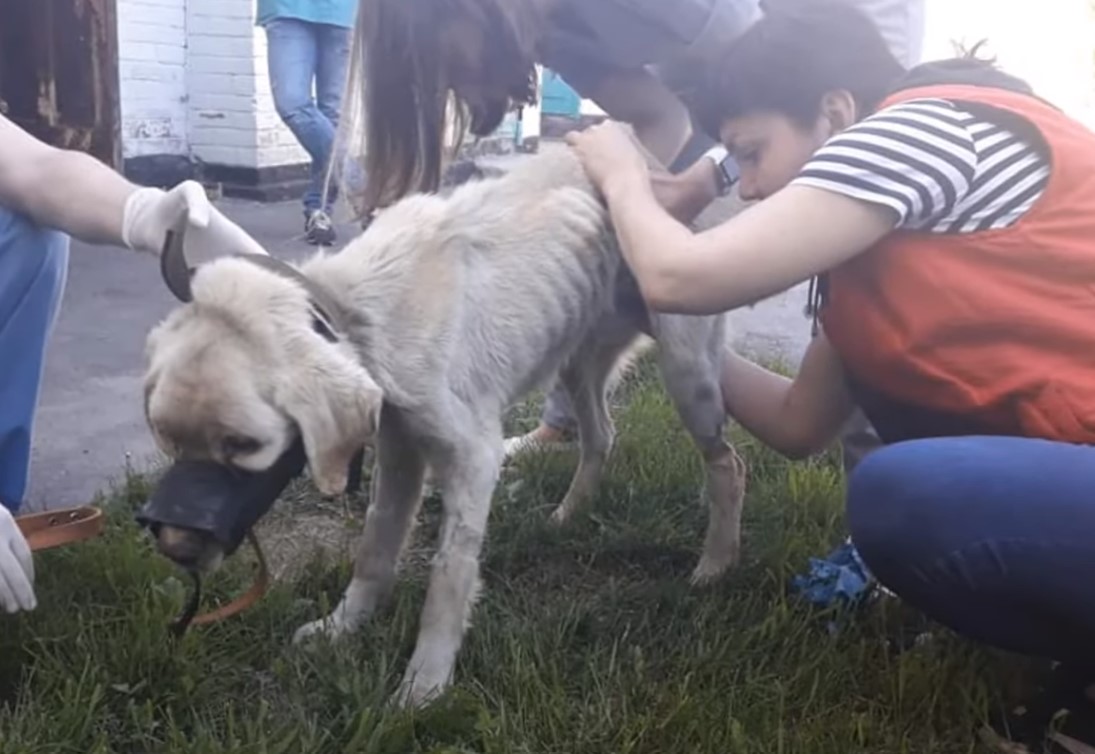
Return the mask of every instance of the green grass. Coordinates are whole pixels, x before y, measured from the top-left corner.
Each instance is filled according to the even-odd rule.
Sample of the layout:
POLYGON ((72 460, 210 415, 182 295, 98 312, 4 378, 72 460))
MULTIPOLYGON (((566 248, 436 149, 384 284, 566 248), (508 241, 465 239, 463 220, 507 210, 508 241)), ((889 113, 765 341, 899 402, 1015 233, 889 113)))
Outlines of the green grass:
MULTIPOLYGON (((107 500, 110 527, 101 539, 37 556, 39 610, 17 618, 0 617, 0 752, 483 752, 622 753, 726 752, 939 753, 978 751, 972 732, 1019 669, 933 627, 934 640, 899 655, 886 647, 894 631, 922 629, 922 619, 883 599, 842 617, 802 604, 787 588, 790 578, 843 539, 842 475, 834 455, 791 465, 735 432, 751 468, 745 519, 745 560, 740 569, 714 587, 693 590, 686 582, 698 555, 706 517, 698 503, 700 462, 646 361, 623 388, 616 415, 621 438, 596 506, 560 532, 545 521, 570 479, 571 457, 529 460, 499 486, 484 555, 484 592, 460 658, 454 690, 434 707, 413 714, 385 707, 413 645, 425 574, 419 566, 405 572, 391 606, 345 644, 301 651, 288 642, 296 625, 318 616, 338 599, 350 571, 345 558, 333 564, 318 557, 243 616, 215 626, 195 628, 176 646, 165 629, 180 608, 185 585, 130 521, 147 491, 149 481, 133 476, 107 500), (839 632, 827 630, 835 617, 841 617, 839 632)), ((239 593, 250 579, 248 556, 240 556, 206 586, 206 597, 239 593)), ((427 501, 420 533, 430 541, 438 514, 437 501, 427 501)), ((536 412, 526 406, 512 421, 527 426, 536 412)), ((360 519, 363 501, 350 505, 360 519)))

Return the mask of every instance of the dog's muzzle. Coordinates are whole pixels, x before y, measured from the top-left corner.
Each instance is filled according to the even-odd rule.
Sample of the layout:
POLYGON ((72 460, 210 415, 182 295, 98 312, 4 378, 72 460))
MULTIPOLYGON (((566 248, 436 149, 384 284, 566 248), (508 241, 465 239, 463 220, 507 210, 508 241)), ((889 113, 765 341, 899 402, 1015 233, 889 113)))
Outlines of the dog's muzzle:
POLYGON ((204 549, 214 542, 225 556, 231 555, 239 546, 248 532, 269 510, 290 482, 302 472, 307 462, 302 440, 298 437, 292 446, 269 468, 261 472, 248 472, 209 461, 179 461, 172 465, 157 484, 147 502, 136 514, 138 525, 149 529, 158 542, 162 551, 181 566, 192 569, 199 568, 204 549), (161 537, 168 529, 188 535, 183 545, 168 546, 161 537))

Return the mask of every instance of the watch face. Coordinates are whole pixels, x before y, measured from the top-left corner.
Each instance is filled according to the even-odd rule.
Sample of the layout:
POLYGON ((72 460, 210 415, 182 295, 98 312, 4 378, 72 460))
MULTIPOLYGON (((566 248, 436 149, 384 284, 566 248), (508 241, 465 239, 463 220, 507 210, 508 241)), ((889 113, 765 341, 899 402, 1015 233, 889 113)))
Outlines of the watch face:
POLYGON ((720 171, 725 187, 729 188, 736 184, 740 178, 740 172, 737 163, 730 157, 728 156, 719 163, 720 171))

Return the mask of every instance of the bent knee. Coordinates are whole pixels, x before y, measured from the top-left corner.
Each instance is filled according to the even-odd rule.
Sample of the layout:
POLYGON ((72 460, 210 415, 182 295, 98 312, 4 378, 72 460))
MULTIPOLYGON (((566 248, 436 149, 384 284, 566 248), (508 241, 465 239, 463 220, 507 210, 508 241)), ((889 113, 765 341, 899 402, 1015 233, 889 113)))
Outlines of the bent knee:
POLYGON ((308 99, 293 95, 283 95, 274 98, 275 110, 279 117, 288 125, 304 122, 312 117, 312 113, 315 108, 313 103, 308 99))
POLYGON ((934 519, 941 509, 940 498, 946 493, 935 473, 948 450, 943 441, 928 439, 904 442, 879 448, 862 459, 850 476, 847 495, 847 519, 853 541, 865 557, 897 556, 925 540, 922 535, 935 529, 934 519))
POLYGON ((69 237, 56 230, 40 226, 20 215, 8 214, 6 218, 0 214, 0 299, 7 301, 19 301, 31 291, 48 296, 56 294, 64 284, 69 258, 69 237))

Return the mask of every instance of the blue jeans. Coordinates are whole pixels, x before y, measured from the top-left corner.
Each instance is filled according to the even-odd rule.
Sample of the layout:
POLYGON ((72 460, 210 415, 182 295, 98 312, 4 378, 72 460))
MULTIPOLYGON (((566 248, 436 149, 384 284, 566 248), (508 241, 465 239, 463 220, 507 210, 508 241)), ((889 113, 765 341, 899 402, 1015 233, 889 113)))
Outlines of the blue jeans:
POLYGON ((967 638, 1004 650, 1095 670, 1095 447, 1021 438, 972 436, 905 441, 877 449, 862 460, 850 478, 847 509, 853 543, 878 580, 910 605, 967 638))
POLYGON ((302 200, 306 214, 321 208, 329 213, 337 196, 336 183, 332 182, 325 206, 323 202, 323 191, 338 123, 350 49, 350 29, 334 25, 313 23, 293 18, 274 18, 265 27, 268 43, 268 66, 274 103, 280 117, 311 157, 311 183, 302 200))
POLYGON ((21 506, 26 492, 35 412, 38 403, 47 343, 60 306, 67 275, 69 248, 68 237, 56 231, 42 229, 22 216, 0 208, 0 366, 0 503, 15 513, 21 506))

